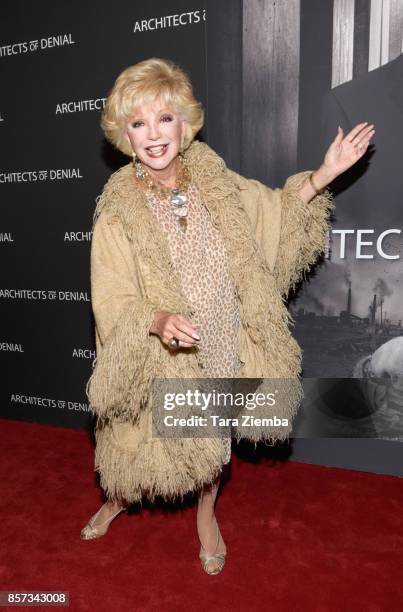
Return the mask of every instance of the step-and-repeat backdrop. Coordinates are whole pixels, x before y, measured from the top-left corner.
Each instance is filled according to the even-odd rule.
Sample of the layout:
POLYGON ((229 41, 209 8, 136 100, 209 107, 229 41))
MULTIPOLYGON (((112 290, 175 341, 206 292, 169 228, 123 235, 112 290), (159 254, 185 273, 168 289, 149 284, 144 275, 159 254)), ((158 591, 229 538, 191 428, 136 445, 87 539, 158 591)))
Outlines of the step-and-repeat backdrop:
POLYGON ((1 263, 0 303, 1 415, 80 428, 88 427, 90 419, 85 391, 95 353, 89 277, 90 230, 95 202, 110 174, 128 161, 104 141, 99 122, 105 99, 117 75, 127 66, 151 56, 171 58, 187 70, 206 112, 206 124, 199 136, 223 156, 230 168, 273 187, 281 187, 289 174, 318 167, 340 124, 346 133, 361 120, 376 124, 372 145, 363 159, 332 185, 337 205, 326 255, 289 301, 295 324, 293 330, 304 351, 304 377, 313 381, 309 413, 329 416, 358 437, 399 437, 403 410, 401 392, 393 380, 403 372, 402 248, 403 68, 403 0, 371 2, 364 0, 220 0, 154 0, 146 4, 126 1, 84 3, 58 1, 4 1, 0 29, 0 241, 1 263), (389 384, 376 386, 373 376, 383 377, 389 384))
POLYGON ((191 74, 197 97, 206 105, 205 8, 201 0, 155 1, 147 4, 118 0, 114 2, 7 2, 3 4, 0 31, 0 199, 0 250, 1 254, 0 319, 1 374, 0 403, 1 415, 80 428, 87 427, 90 416, 85 388, 95 356, 94 325, 90 301, 89 264, 92 218, 96 200, 111 172, 129 161, 105 143, 99 124, 104 102, 115 79, 124 68, 148 57, 170 57, 191 74))

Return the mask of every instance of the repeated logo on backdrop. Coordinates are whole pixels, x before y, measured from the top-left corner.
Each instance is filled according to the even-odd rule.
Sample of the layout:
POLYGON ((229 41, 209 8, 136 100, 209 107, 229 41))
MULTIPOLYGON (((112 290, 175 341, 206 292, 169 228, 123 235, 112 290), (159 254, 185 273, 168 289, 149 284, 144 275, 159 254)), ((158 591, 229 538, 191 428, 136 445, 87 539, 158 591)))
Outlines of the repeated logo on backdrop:
POLYGON ((57 115, 62 114, 96 110, 100 111, 104 108, 105 104, 106 98, 102 97, 104 98, 100 98, 85 100, 73 101, 57 103, 56 108, 55 114, 57 115))
POLYGON ((87 302, 91 302, 87 291, 69 291, 53 290, 31 289, 0 288, 0 299, 9 299, 13 300, 17 299, 26 300, 56 301, 87 302))
POLYGON ((133 30, 134 33, 141 32, 146 32, 155 30, 189 25, 190 24, 196 24, 206 20, 206 9, 186 12, 178 14, 166 15, 158 17, 146 18, 137 20, 134 25, 133 30))
POLYGON ((65 168, 63 169, 30 170, 7 172, 0 172, 0 183, 21 183, 52 180, 80 179, 84 178, 79 168, 65 168))
POLYGON ((30 396, 23 394, 12 393, 10 397, 11 404, 34 406, 32 407, 41 406, 47 408, 55 408, 88 413, 90 411, 87 403, 74 402, 74 401, 62 399, 58 399, 46 397, 30 396))
MULTIPOLYGON (((16 304, 23 309, 27 306, 27 318, 31 317, 28 305, 50 303, 71 305, 71 327, 74 331, 73 347, 61 347, 60 353, 51 358, 60 361, 60 369, 67 373, 67 393, 61 391, 60 397, 71 395, 68 377, 69 367, 83 368, 89 378, 88 363, 96 359, 94 329, 89 330, 91 306, 90 279, 82 285, 83 268, 77 273, 75 266, 83 266, 88 276, 91 232, 88 226, 105 177, 98 142, 94 142, 94 158, 81 161, 80 142, 74 129, 75 116, 79 119, 82 138, 94 139, 94 122, 90 121, 88 130, 82 128, 82 115, 100 115, 105 106, 107 91, 100 89, 97 79, 85 76, 84 87, 80 89, 85 68, 76 61, 81 42, 78 31, 70 31, 70 26, 57 30, 50 24, 48 32, 43 30, 43 21, 29 9, 26 14, 11 20, 7 38, 0 46, 0 62, 12 63, 6 85, 14 91, 24 73, 26 92, 41 98, 41 91, 37 88, 36 76, 50 69, 52 81, 50 92, 40 100, 45 108, 45 116, 29 116, 26 133, 23 125, 18 126, 20 143, 30 134, 30 125, 49 117, 49 124, 35 124, 35 139, 44 138, 43 153, 48 156, 50 147, 56 153, 43 163, 35 155, 35 147, 41 147, 41 141, 33 140, 27 148, 20 144, 14 148, 17 134, 13 132, 17 119, 13 114, 13 105, 1 104, 0 121, 5 139, 11 144, 12 154, 4 156, 0 173, 0 189, 3 200, 9 204, 12 215, 0 217, 0 249, 13 266, 14 256, 34 267, 40 262, 41 275, 47 258, 54 258, 49 284, 52 289, 43 289, 40 281, 20 280, 18 275, 2 282, 0 288, 0 304, 12 321, 16 304), (46 237, 52 226, 62 248, 55 253, 49 252, 46 237), (25 244, 32 220, 36 218, 31 231, 36 232, 36 221, 41 231, 41 239, 25 244), (78 77, 77 81, 68 83, 64 76, 73 67, 78 77), (32 145, 32 153, 27 162, 19 162, 19 152, 26 154, 32 145), (57 122, 53 143, 52 122, 57 122), (25 209, 32 216, 23 217, 25 209), (60 264, 60 280, 56 272, 60 264), (27 38, 19 32, 29 32, 27 38), (29 19, 29 29, 24 26, 29 19)), ((91 18, 94 32, 92 46, 97 48, 97 61, 101 61, 114 35, 127 36, 127 54, 118 57, 113 72, 106 61, 104 70, 109 71, 104 83, 112 84, 117 70, 142 59, 141 37, 156 33, 155 56, 187 59, 191 73, 202 83, 205 76, 203 26, 206 21, 206 10, 191 1, 183 11, 184 2, 167 14, 167 3, 156 1, 152 16, 128 3, 125 32, 113 32, 113 25, 106 41, 99 37, 99 32, 104 30, 104 21, 97 26, 97 16, 84 6, 77 19, 91 18), (170 40, 168 47, 164 40, 164 31, 178 31, 177 46, 170 40), (135 47, 133 35, 137 35, 135 47)), ((15 368, 15 380, 10 379, 11 389, 5 403, 29 415, 32 409, 44 407, 85 414, 89 412, 87 403, 49 397, 39 388, 24 389, 24 393, 10 393, 17 388, 23 390, 24 378, 17 370, 23 359, 29 360, 37 348, 31 338, 20 338, 20 329, 17 325, 0 332, 0 352, 10 360, 11 371, 15 368)), ((36 318, 34 324, 55 334, 60 322, 57 308, 50 308, 36 318)), ((40 366, 41 370, 48 368, 45 341, 40 366)), ((84 397, 84 387, 77 389, 77 398, 84 397)), ((58 412, 54 421, 63 422, 58 412)), ((1 96, 9 95, 6 87, 1 96)), ((33 373, 38 365, 33 363, 33 373)))
POLYGON ((17 42, 0 46, 0 58, 23 54, 43 50, 47 50, 62 46, 76 44, 71 33, 66 34, 61 34, 44 38, 30 40, 28 41, 17 42))

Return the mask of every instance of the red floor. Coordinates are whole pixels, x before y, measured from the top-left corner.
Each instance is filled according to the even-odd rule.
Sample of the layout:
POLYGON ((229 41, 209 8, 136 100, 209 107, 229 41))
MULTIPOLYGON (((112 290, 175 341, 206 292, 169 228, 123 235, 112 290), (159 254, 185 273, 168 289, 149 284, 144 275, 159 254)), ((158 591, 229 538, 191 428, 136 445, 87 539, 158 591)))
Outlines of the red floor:
POLYGON ((64 590, 70 593, 70 611, 147 611, 159 608, 167 612, 194 611, 282 611, 323 612, 332 611, 391 612, 403 610, 403 479, 283 461, 275 463, 265 458, 255 463, 233 454, 231 476, 218 499, 216 512, 228 550, 227 563, 222 574, 210 577, 203 573, 198 558, 199 547, 195 530, 195 508, 190 499, 184 507, 133 508, 130 515, 124 514, 115 519, 106 537, 91 541, 80 541, 79 530, 100 505, 101 497, 93 470, 93 448, 89 434, 72 430, 7 420, 1 420, 1 511, 0 590, 64 590))

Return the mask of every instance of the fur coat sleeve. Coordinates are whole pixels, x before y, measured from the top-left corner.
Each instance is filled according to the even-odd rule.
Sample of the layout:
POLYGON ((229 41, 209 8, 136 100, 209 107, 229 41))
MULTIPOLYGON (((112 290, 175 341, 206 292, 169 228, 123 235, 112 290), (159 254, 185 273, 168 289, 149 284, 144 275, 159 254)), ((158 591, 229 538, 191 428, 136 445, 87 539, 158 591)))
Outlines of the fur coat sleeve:
POLYGON ((93 365, 93 372, 87 384, 87 396, 93 411, 100 417, 124 414, 126 408, 128 413, 132 414, 133 399, 141 397, 145 391, 142 387, 143 376, 139 376, 146 366, 150 344, 148 340, 149 331, 154 315, 154 307, 142 294, 128 240, 125 235, 119 219, 110 215, 104 209, 94 225, 91 247, 91 300, 95 323, 97 357, 93 365), (131 368, 126 367, 130 362, 131 368), (136 380, 136 385, 131 384, 136 380))
POLYGON ((243 206, 249 218, 253 234, 269 267, 273 273, 281 295, 286 298, 290 290, 294 288, 327 247, 330 227, 330 214, 334 207, 332 195, 327 189, 320 195, 313 197, 307 204, 298 196, 298 191, 309 175, 311 171, 307 170, 288 177, 283 188, 273 189, 254 179, 248 179, 228 169, 227 171, 239 188, 243 206))

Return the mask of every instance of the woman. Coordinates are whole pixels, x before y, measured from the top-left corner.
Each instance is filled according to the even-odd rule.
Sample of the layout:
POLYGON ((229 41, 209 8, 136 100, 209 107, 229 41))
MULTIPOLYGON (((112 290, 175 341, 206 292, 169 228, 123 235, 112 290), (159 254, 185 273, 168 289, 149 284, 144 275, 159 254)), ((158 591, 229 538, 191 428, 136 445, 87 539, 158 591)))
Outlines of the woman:
MULTIPOLYGON (((223 160, 206 144, 194 139, 204 120, 201 104, 195 100, 189 78, 183 70, 171 61, 153 58, 127 68, 118 77, 108 97, 101 122, 107 140, 134 160, 113 173, 105 186, 95 209, 91 253, 91 294, 96 327, 96 358, 87 388, 91 409, 97 415, 95 465, 108 499, 84 528, 80 536, 87 539, 104 535, 112 519, 130 504, 147 496, 152 502, 157 495, 169 500, 193 491, 198 491, 197 530, 201 544, 200 557, 204 570, 211 575, 221 572, 227 552, 213 511, 223 465, 230 461, 230 438, 164 438, 151 436, 152 379, 225 378, 284 378, 298 383, 281 404, 281 415, 292 421, 300 400, 301 350, 289 331, 285 296, 325 249, 333 198, 324 187, 364 155, 373 131, 359 123, 345 138, 340 127, 318 171, 305 171, 289 177, 283 189, 271 189, 254 179, 246 179, 227 168, 223 160)), ((273 427, 234 433, 237 439, 277 441, 287 437, 289 428, 273 427)))

